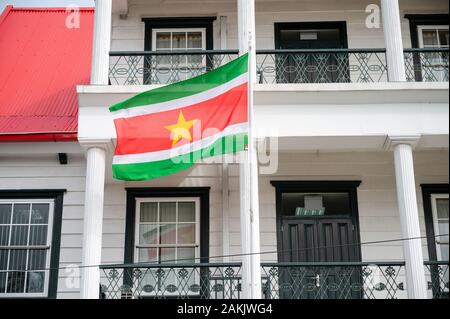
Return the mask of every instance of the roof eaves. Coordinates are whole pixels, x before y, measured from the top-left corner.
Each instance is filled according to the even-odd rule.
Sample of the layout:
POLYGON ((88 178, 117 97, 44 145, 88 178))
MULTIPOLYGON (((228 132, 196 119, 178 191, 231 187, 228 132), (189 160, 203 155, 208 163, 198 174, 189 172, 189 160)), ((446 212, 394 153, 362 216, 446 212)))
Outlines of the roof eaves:
POLYGON ((0 19, 0 26, 2 23, 6 18, 10 12, 13 8, 13 6, 12 5, 8 5, 8 7, 7 5, 2 13, 1 12, 0 19))

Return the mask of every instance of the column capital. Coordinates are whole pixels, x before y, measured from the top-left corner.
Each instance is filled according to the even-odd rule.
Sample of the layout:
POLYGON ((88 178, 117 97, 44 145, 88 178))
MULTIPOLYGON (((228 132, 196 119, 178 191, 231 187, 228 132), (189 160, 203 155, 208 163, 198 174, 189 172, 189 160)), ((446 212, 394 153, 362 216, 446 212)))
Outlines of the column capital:
POLYGON ((417 145, 421 138, 420 134, 416 135, 412 135, 392 136, 388 135, 384 143, 384 148, 386 151, 390 151, 394 149, 396 145, 409 145, 414 149, 417 145))
POLYGON ((106 152, 113 153, 115 149, 115 147, 111 139, 89 139, 79 138, 79 142, 81 147, 86 151, 92 148, 100 148, 106 151, 106 152))

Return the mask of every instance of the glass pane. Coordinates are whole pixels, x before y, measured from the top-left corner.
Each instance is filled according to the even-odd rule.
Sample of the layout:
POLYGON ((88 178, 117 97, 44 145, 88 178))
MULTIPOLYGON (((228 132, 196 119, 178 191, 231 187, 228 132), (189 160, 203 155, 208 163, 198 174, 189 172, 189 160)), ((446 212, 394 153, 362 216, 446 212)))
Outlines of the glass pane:
POLYGON ((157 32, 156 37, 156 49, 165 50, 169 50, 170 48, 170 41, 171 37, 170 32, 157 32))
POLYGON ((6 287, 6 283, 7 273, 5 272, 0 272, 0 294, 5 292, 6 287))
POLYGON ((449 46, 449 30, 440 30, 439 33, 440 45, 443 46, 449 46))
POLYGON ((45 246, 47 243, 47 235, 48 227, 47 225, 43 225, 41 226, 31 226, 30 228, 30 232, 29 245, 40 245, 45 246))
POLYGON ((176 225, 174 224, 165 224, 160 226, 160 243, 163 244, 175 244, 176 242, 176 225))
POLYGON ((139 243, 142 244, 150 244, 154 245, 158 244, 158 233, 157 235, 158 226, 156 225, 140 225, 139 230, 139 243))
POLYGON ((184 32, 174 32, 172 35, 172 49, 180 49, 185 50, 186 48, 186 33, 184 32))
POLYGON ((25 270, 26 268, 26 263, 27 251, 25 250, 10 250, 9 266, 8 269, 11 270, 25 270))
POLYGON ((449 199, 437 199, 436 202, 438 218, 441 219, 449 219, 449 199))
POLYGON ((7 270, 8 251, 9 250, 0 250, 0 271, 3 270, 7 270))
POLYGON ((0 246, 8 246, 9 238, 9 236, 10 226, 0 226, 0 246))
POLYGON ((13 271, 8 273, 7 288, 7 293, 22 293, 24 292, 25 284, 25 280, 26 272, 24 271, 13 271))
POLYGON ((10 204, 0 204, 0 224, 10 224, 11 222, 11 213, 12 205, 10 204))
POLYGON ((14 206, 13 219, 13 224, 28 224, 29 222, 30 208, 31 204, 15 204, 14 206))
POLYGON ((179 202, 178 205, 178 222, 194 222, 196 221, 195 216, 195 202, 179 202))
POLYGON ((152 203, 154 202, 150 203, 141 203, 140 208, 140 222, 152 223, 156 223, 157 221, 158 203, 152 203))
POLYGON ((145 263, 156 263, 158 260, 158 248, 143 248, 138 250, 138 262, 145 263))
POLYGON ((25 246, 28 244, 28 226, 12 226, 11 231, 11 238, 10 245, 25 246))
POLYGON ((188 35, 188 42, 187 48, 190 49, 202 49, 202 33, 200 32, 189 32, 188 35))
POLYGON ((45 273, 43 272, 28 272, 27 277, 27 285, 26 292, 31 293, 40 293, 44 292, 45 273))
POLYGON ((175 254, 175 248, 161 248, 160 251, 160 262, 162 263, 166 262, 167 263, 175 263, 176 259, 175 254))
POLYGON ((49 210, 50 205, 48 204, 34 204, 32 205, 31 216, 31 224, 48 224, 49 210))
POLYGON ((423 42, 424 46, 438 46, 438 41, 437 34, 436 30, 423 30, 423 42))
POLYGON ((46 265, 47 250, 31 250, 29 251, 28 262, 28 270, 44 270, 46 265))
POLYGON ((195 248, 178 248, 178 258, 177 262, 182 263, 195 263, 195 248))
POLYGON ((195 224, 179 224, 178 227, 178 244, 195 244, 195 224))
POLYGON ((176 203, 174 202, 164 202, 160 203, 160 222, 176 222, 176 203))

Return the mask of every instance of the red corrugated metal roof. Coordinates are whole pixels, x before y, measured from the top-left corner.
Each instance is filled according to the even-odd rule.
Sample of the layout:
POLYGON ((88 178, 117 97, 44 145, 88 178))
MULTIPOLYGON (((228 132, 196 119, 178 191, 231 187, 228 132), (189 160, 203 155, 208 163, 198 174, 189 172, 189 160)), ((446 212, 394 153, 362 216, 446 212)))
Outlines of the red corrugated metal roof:
POLYGON ((94 9, 88 8, 80 9, 80 28, 70 28, 66 27, 66 21, 71 13, 64 8, 37 8, 27 9, 7 7, 0 17, 0 141, 61 140, 76 140, 78 108, 76 85, 89 84, 91 63, 94 9))

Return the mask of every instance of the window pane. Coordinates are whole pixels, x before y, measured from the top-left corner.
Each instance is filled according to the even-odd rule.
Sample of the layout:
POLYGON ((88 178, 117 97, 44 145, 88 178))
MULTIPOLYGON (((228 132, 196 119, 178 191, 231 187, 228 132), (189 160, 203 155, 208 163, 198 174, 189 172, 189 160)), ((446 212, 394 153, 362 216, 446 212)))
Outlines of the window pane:
POLYGON ((0 246, 7 246, 9 241, 9 236, 10 226, 0 226, 0 246))
POLYGON ((175 248, 161 248, 160 251, 160 262, 162 263, 166 262, 167 263, 175 263, 176 258, 175 255, 175 248))
POLYGON ((179 203, 178 204, 178 222, 195 222, 195 202, 181 202, 179 203))
POLYGON ((172 49, 186 49, 186 33, 184 32, 174 32, 172 35, 172 49))
POLYGON ((163 244, 175 244, 176 242, 176 225, 174 224, 162 224, 160 228, 160 243, 163 244))
POLYGON ((441 219, 449 219, 449 199, 437 199, 436 201, 438 218, 441 219))
POLYGON ((28 226, 12 226, 11 229, 11 238, 10 245, 24 246, 28 244, 28 226))
POLYGON ((178 227, 178 244, 195 244, 195 224, 179 224, 178 227))
POLYGON ((11 270, 25 270, 26 268, 26 263, 27 251, 25 250, 10 250, 9 266, 8 269, 11 270))
POLYGON ((43 272, 28 272, 27 277, 27 287, 26 292, 31 293, 40 293, 44 292, 45 273, 43 272))
POLYGON ((47 250, 31 250, 29 251, 28 262, 28 270, 44 270, 46 265, 47 250))
POLYGON ((7 270, 8 251, 9 250, 0 250, 0 270, 7 270))
POLYGON ((152 223, 156 223, 157 221, 158 203, 141 203, 140 208, 140 222, 152 223))
POLYGON ((0 224, 10 224, 11 222, 11 213, 12 205, 10 204, 0 204, 0 224))
POLYGON ((181 263, 195 263, 195 248, 178 248, 178 261, 181 263))
POLYGON ((443 46, 449 46, 449 30, 440 30, 439 33, 440 45, 443 46))
POLYGON ((32 205, 31 216, 31 224, 48 224, 49 213, 49 209, 50 205, 48 204, 34 204, 32 205))
POLYGON ((26 272, 24 271, 13 271, 8 273, 7 286, 7 293, 22 293, 24 292, 25 280, 26 272))
POLYGON ((174 202, 163 202, 161 203, 160 204, 160 221, 163 222, 176 222, 176 203, 174 202))
POLYGON ((47 225, 43 225, 41 226, 31 226, 30 228, 30 232, 29 245, 40 245, 45 246, 47 243, 47 235, 48 227, 47 225))
POLYGON ((154 245, 158 244, 158 233, 157 235, 158 226, 156 225, 140 225, 139 234, 140 232, 139 239, 139 243, 142 244, 150 244, 154 245))
POLYGON ((436 46, 438 45, 438 41, 437 34, 436 30, 423 30, 423 42, 424 46, 436 46))
POLYGON ((5 292, 6 287, 6 283, 7 273, 5 272, 0 272, 0 294, 5 292))
POLYGON ((158 248, 142 248, 138 250, 138 262, 145 263, 147 262, 152 263, 156 263, 158 260, 158 248))
POLYGON ((13 223, 16 224, 28 224, 29 222, 30 208, 31 204, 15 204, 14 206, 13 219, 13 223))
POLYGON ((200 32, 189 32, 188 35, 188 43, 187 47, 190 49, 202 49, 202 33, 200 32))
POLYGON ((170 41, 171 37, 169 32, 158 32, 156 36, 156 49, 170 49, 170 41))

